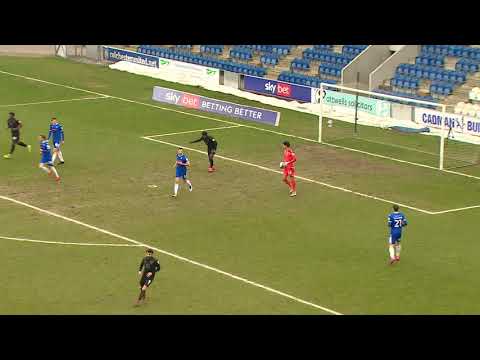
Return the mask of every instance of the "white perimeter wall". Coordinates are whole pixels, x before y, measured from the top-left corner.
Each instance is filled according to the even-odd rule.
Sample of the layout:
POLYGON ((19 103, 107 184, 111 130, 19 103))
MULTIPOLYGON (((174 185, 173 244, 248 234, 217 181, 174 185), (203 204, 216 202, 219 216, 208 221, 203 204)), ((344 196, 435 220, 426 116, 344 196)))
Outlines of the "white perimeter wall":
POLYGON ((0 53, 3 55, 35 55, 40 56, 55 55, 55 45, 0 45, 0 53))
POLYGON ((386 80, 391 78, 394 76, 397 66, 402 63, 407 63, 418 55, 420 51, 420 45, 399 45, 393 47, 401 47, 394 54, 389 57, 372 72, 370 73, 369 78, 369 86, 368 90, 371 91, 376 88, 386 80))
POLYGON ((364 90, 368 90, 369 82, 369 74, 388 58, 391 54, 390 45, 370 45, 363 51, 351 62, 344 68, 342 70, 341 84, 344 86, 355 88, 357 87, 357 73, 360 73, 358 88, 364 90))

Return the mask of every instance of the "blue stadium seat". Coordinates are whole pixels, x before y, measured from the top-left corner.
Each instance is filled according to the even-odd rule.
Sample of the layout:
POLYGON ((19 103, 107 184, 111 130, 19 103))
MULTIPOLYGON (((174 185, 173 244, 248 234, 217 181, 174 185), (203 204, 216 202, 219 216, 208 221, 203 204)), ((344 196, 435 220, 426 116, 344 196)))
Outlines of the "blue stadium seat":
POLYGON ((310 69, 310 65, 308 60, 300 58, 295 58, 291 63, 291 67, 294 68, 299 69, 306 70, 310 69))

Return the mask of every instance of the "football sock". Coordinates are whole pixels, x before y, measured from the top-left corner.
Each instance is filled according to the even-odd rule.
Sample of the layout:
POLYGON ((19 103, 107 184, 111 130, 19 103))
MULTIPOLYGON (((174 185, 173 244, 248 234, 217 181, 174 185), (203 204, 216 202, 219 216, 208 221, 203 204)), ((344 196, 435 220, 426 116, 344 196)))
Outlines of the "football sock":
POLYGON ((42 167, 39 168, 41 169, 47 173, 47 174, 51 172, 50 171, 47 167, 42 166, 42 167))
POLYGON ((189 186, 193 186, 192 185, 190 181, 191 180, 186 180, 186 182, 189 186))
POLYGON ((291 187, 293 191, 296 191, 296 183, 295 179, 292 179, 291 182, 291 187))
POLYGON ((212 169, 214 164, 213 163, 213 159, 211 159, 209 160, 210 164, 210 166, 212 169))
POLYGON ((395 251, 396 249, 396 256, 399 257, 400 257, 401 247, 401 245, 397 245, 395 251))
POLYGON ((12 143, 11 147, 10 154, 14 154, 13 153, 15 149, 15 143, 12 143))
POLYGON ((179 187, 179 184, 175 184, 174 187, 174 194, 177 195, 179 187))
POLYGON ((138 298, 139 302, 143 297, 143 294, 144 292, 145 291, 141 290, 138 298))
POLYGON ((20 141, 20 142, 17 143, 18 145, 23 147, 27 147, 28 146, 24 143, 20 141))
POLYGON ((288 179, 283 179, 284 182, 290 187, 291 187, 291 185, 288 179))
POLYGON ((52 156, 52 162, 54 163, 57 157, 57 152, 54 152, 52 156))
POLYGON ((393 245, 390 245, 389 247, 389 251, 390 257, 392 260, 395 259, 395 250, 393 245))
POLYGON ((61 151, 58 151, 58 156, 61 162, 65 162, 64 161, 63 155, 61 151))
POLYGON ((59 177, 58 173, 55 167, 52 166, 51 169, 56 177, 59 177))

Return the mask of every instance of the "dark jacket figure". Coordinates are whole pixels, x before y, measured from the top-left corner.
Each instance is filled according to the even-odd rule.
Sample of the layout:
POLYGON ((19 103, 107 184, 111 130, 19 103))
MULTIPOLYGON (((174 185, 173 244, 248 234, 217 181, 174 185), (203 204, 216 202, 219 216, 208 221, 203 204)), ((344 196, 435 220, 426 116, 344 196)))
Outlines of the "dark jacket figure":
POLYGON ((136 305, 140 305, 141 301, 145 301, 146 297, 146 291, 153 281, 157 272, 160 271, 160 265, 157 259, 153 257, 153 250, 147 248, 146 252, 146 256, 142 260, 139 267, 139 275, 141 275, 140 283, 140 293, 136 303, 136 305))
POLYGON ((216 153, 217 148, 218 144, 216 140, 216 139, 209 135, 208 135, 207 131, 203 131, 200 138, 189 143, 194 143, 202 141, 207 145, 207 148, 209 161, 210 167, 209 165, 208 171, 211 172, 215 171, 214 163, 213 160, 216 153))
POLYGON ((11 138, 12 140, 10 152, 3 157, 9 159, 13 153, 15 149, 15 146, 18 145, 23 147, 27 147, 29 152, 31 151, 31 146, 24 143, 24 142, 20 141, 20 129, 22 126, 22 122, 16 119, 14 113, 10 111, 7 121, 7 126, 11 131, 11 138))

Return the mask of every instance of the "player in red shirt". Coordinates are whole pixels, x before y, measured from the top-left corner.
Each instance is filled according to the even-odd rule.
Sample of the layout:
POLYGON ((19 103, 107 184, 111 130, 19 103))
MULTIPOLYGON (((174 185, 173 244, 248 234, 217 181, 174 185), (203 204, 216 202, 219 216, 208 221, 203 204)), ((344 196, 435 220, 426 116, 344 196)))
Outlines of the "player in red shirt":
POLYGON ((295 163, 297 159, 294 151, 290 148, 290 144, 288 141, 284 141, 283 144, 284 152, 282 166, 283 164, 283 181, 289 186, 290 190, 290 197, 296 196, 296 192, 295 169, 295 163))

